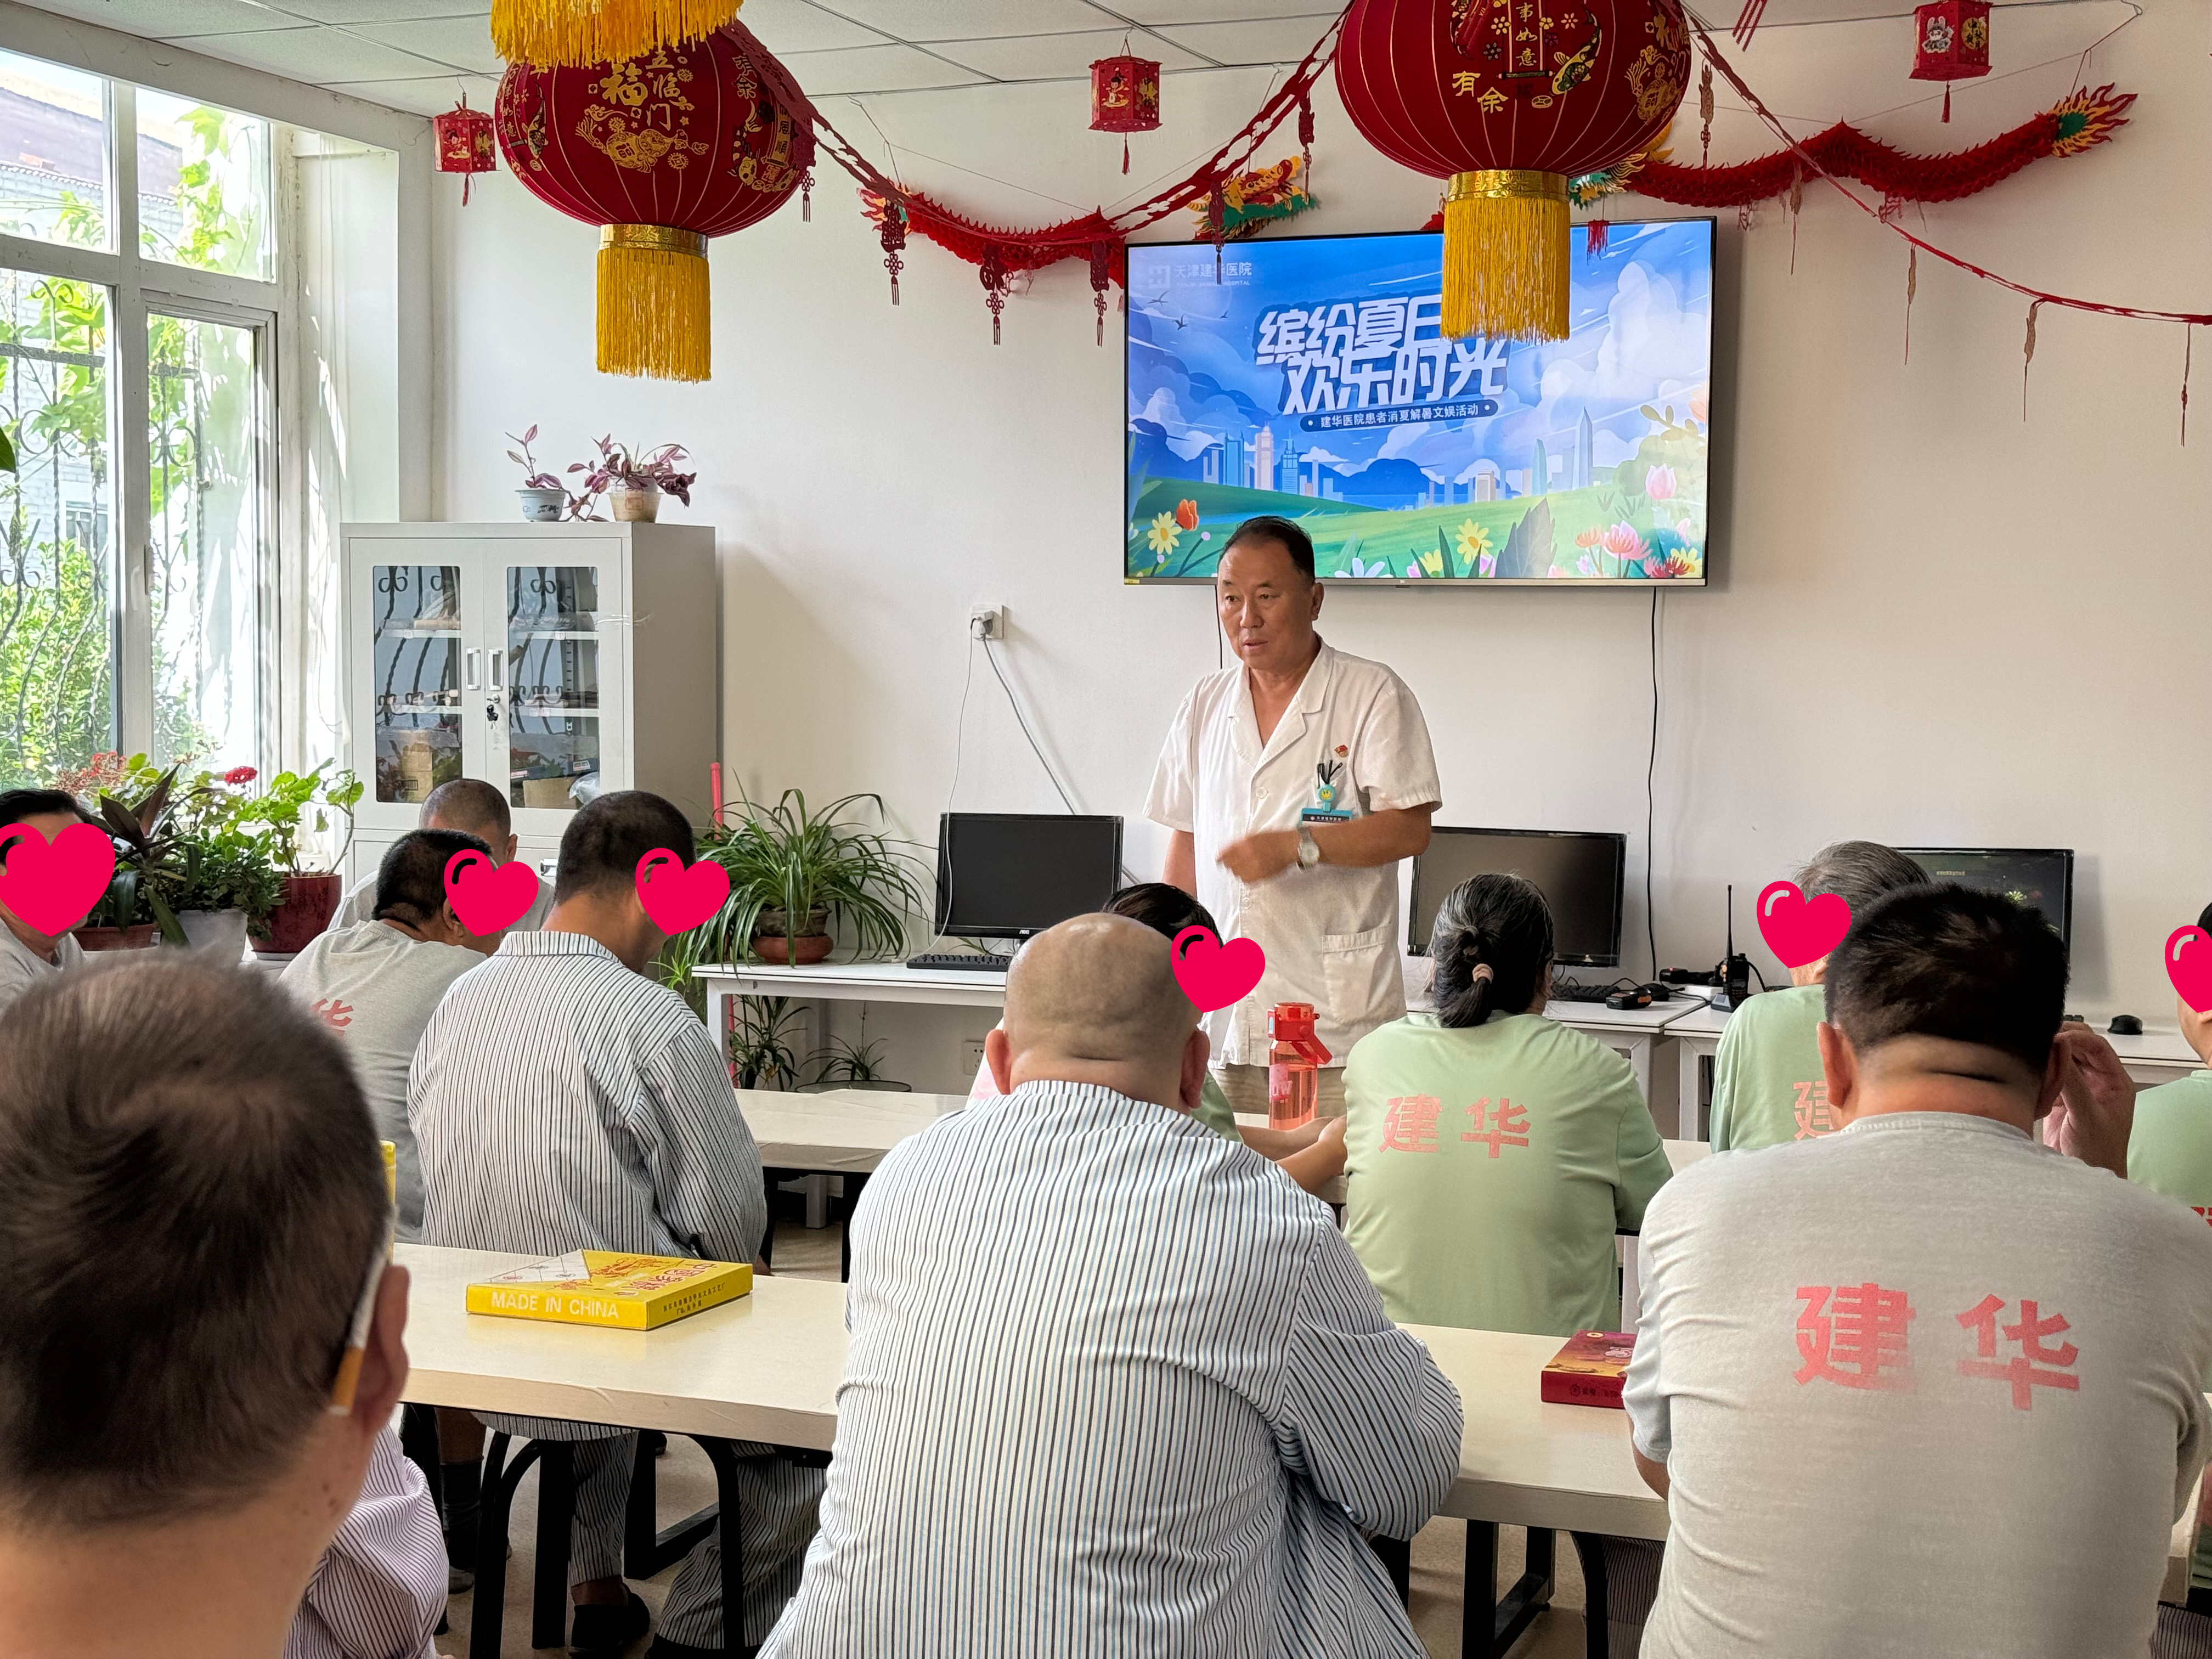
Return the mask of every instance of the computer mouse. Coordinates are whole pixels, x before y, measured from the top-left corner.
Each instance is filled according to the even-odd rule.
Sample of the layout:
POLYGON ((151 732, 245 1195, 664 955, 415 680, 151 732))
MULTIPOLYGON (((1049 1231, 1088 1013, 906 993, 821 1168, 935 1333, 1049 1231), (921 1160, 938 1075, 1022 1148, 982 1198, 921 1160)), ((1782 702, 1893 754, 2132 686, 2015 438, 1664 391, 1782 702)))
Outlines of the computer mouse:
POLYGON ((2140 1018, 2131 1014, 2119 1013, 2113 1017, 2107 1028, 2109 1034, 2133 1036, 2142 1035, 2142 1025, 2140 1018))

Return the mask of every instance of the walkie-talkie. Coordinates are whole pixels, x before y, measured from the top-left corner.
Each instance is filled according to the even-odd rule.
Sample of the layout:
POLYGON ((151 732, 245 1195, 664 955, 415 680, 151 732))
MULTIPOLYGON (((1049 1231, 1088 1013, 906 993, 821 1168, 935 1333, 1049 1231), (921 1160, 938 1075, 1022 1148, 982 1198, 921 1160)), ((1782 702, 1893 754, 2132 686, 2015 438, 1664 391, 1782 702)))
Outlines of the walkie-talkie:
POLYGON ((1749 964, 1747 957, 1735 952, 1733 939, 1733 886, 1727 887, 1727 954, 1714 971, 1720 985, 1708 1005, 1714 1010, 1723 1012, 1732 1010, 1748 996, 1749 964))

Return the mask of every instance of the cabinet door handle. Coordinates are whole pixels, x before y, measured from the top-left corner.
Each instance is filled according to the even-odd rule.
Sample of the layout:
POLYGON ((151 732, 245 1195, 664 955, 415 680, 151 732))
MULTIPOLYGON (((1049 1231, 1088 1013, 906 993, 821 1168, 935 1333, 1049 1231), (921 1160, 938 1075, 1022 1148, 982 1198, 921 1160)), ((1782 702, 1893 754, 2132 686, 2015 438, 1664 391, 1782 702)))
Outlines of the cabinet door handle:
POLYGON ((478 649, 471 648, 465 651, 465 689, 471 690, 478 689, 478 659, 480 653, 478 649))
POLYGON ((501 689, 502 659, 504 653, 496 647, 488 653, 490 672, 490 688, 495 690, 501 689))

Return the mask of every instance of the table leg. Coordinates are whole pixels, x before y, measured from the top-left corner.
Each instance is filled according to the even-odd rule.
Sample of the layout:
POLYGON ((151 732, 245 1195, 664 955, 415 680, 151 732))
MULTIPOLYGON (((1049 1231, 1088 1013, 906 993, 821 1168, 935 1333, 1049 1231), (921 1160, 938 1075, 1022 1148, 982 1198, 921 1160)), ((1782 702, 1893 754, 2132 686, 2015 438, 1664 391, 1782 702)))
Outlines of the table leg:
POLYGON ((1645 1035, 1632 1038, 1626 1050, 1638 1089, 1648 1107, 1652 1097, 1651 1079, 1654 1042, 1650 1036, 1645 1035))
POLYGON ((1462 1659, 1495 1659, 1506 1653, 1552 1599, 1555 1568, 1555 1534, 1548 1529, 1528 1529, 1524 1571, 1502 1598, 1496 1595, 1498 1522, 1468 1521, 1463 1603, 1462 1659))
POLYGON ((1677 1124, 1677 1138, 1703 1141, 1709 1137, 1705 1122, 1700 1056, 1698 1045, 1685 1037, 1679 1040, 1677 1124))
POLYGON ((723 1056, 726 1073, 728 1069, 727 1031, 729 1003, 732 994, 724 981, 708 981, 706 984, 705 1008, 707 1030, 715 1046, 718 1054, 723 1056))
POLYGON ((1576 1532, 1570 1536, 1579 1558, 1585 1589, 1585 1659, 1609 1659, 1609 1618, 1605 1547, 1601 1535, 1576 1532))
POLYGON ((843 1173, 845 1190, 841 1248, 841 1282, 849 1282, 851 1265, 853 1218, 867 1179, 866 1172, 848 1171, 843 1173))
POLYGON ((639 1580, 650 1579, 684 1557, 705 1538, 717 1520, 719 1505, 710 1504, 665 1530, 658 1527, 656 1461, 648 1436, 641 1435, 625 1515, 624 1577, 639 1580))
POLYGON ((532 1448, 540 1452, 535 1565, 532 1596, 532 1648, 558 1647, 565 1644, 568 1635, 568 1576, 574 1504, 574 1466, 571 1443, 538 1441, 532 1448))
POLYGON ((739 1461, 729 1440, 708 1436, 692 1436, 715 1470, 719 1504, 723 1650, 726 1654, 738 1654, 744 1650, 744 1612, 741 1497, 735 1483, 739 1461))
MULTIPOLYGON (((505 1462, 511 1437, 495 1431, 489 1439, 482 1484, 476 1588, 472 1605, 469 1659, 501 1659, 508 1551, 508 1529, 514 1496, 523 1475, 532 1462, 542 1458, 550 1442, 526 1442, 511 1465, 505 1462)), ((559 1543, 561 1591, 565 1597, 568 1533, 563 1528, 559 1543)), ((563 1627, 544 1645, 561 1645, 567 1633, 563 1627)), ((541 1492, 541 1516, 546 1506, 541 1492)))

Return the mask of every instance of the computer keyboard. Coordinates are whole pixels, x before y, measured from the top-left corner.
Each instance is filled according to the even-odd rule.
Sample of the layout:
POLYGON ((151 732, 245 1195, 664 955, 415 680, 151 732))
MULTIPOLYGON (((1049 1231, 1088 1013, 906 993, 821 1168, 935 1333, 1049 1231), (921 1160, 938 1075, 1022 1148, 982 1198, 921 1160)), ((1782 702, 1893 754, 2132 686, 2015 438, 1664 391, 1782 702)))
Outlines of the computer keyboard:
POLYGON ((905 965, 911 969, 950 969, 1004 974, 1007 970, 1012 957, 995 955, 964 952, 940 953, 931 952, 918 955, 908 959, 905 965))

